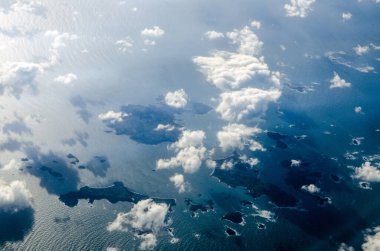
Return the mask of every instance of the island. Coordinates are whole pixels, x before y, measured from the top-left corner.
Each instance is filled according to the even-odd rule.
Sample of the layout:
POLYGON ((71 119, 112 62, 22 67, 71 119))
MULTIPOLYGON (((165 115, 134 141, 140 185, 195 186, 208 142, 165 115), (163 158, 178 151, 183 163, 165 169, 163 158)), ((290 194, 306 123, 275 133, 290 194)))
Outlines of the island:
POLYGON ((212 172, 211 176, 217 178, 221 182, 230 186, 231 187, 244 187, 249 195, 254 198, 261 197, 259 196, 266 195, 277 207, 296 207, 299 201, 292 195, 285 191, 281 188, 273 184, 261 181, 260 178, 260 174, 258 169, 251 168, 250 164, 242 161, 237 153, 235 153, 231 156, 220 160, 216 160, 217 165, 213 172, 212 172), (222 166, 224 162, 229 162, 234 163, 233 168, 229 169, 223 169, 222 166))
POLYGON ((136 203, 142 200, 148 199, 152 199, 155 203, 163 203, 167 204, 171 207, 176 205, 176 201, 174 199, 150 198, 149 196, 137 193, 126 187, 124 185, 122 182, 116 182, 111 186, 103 188, 93 188, 86 186, 81 188, 77 191, 70 192, 59 196, 59 200, 63 202, 66 206, 73 207, 77 205, 80 199, 87 199, 92 204, 96 200, 100 200, 105 199, 112 203, 123 202, 129 202, 136 203))

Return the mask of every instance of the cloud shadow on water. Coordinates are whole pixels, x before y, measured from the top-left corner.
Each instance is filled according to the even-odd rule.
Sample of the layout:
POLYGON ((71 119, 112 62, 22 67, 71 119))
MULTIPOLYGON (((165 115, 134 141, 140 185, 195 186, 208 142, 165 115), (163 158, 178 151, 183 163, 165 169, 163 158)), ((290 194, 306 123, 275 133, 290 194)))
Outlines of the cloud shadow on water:
POLYGON ((119 121, 104 121, 109 128, 113 129, 116 135, 128 135, 133 140, 140 143, 154 145, 166 142, 175 142, 180 135, 179 126, 175 121, 175 116, 171 109, 164 107, 155 106, 151 105, 147 106, 137 105, 127 105, 121 107, 121 112, 128 114, 128 116, 119 121), (175 127, 171 130, 158 130, 156 129, 159 124, 164 125, 170 125, 175 127))
POLYGON ((9 213, 11 212, 4 212, 0 211, 0 249, 7 241, 13 242, 22 241, 26 235, 30 232, 34 223, 34 211, 31 207, 27 209, 19 210, 20 211, 9 213))
POLYGON ((41 187, 45 188, 49 194, 54 194, 59 195, 66 192, 76 190, 77 186, 79 182, 79 175, 77 170, 74 165, 67 162, 64 158, 60 157, 54 153, 51 152, 47 154, 33 154, 28 156, 29 161, 25 162, 25 171, 34 176, 40 179, 40 183, 41 187))

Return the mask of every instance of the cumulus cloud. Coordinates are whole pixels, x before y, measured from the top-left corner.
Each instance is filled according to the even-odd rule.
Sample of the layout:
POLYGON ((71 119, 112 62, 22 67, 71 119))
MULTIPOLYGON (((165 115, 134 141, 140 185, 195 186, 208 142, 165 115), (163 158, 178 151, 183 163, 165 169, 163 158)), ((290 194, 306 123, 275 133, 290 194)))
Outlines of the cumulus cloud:
POLYGON ((248 145, 251 150, 264 149, 261 145, 252 138, 257 134, 261 132, 261 129, 254 127, 250 127, 240 124, 233 123, 223 127, 222 130, 217 133, 217 137, 219 141, 219 145, 223 151, 239 149, 242 150, 248 145))
POLYGON ((226 160, 221 164, 220 168, 223 170, 230 170, 234 167, 235 163, 232 159, 230 160, 226 160))
POLYGON ((253 214, 253 216, 262 218, 266 220, 267 221, 272 222, 276 222, 276 217, 275 213, 272 212, 267 210, 259 210, 256 206, 252 206, 256 209, 256 213, 253 214))
POLYGON ((356 69, 361 72, 363 73, 367 73, 372 72, 376 69, 375 68, 371 66, 366 66, 362 67, 357 67, 356 69))
POLYGON ((170 124, 158 124, 156 128, 153 130, 158 131, 163 131, 161 130, 167 131, 169 132, 174 130, 175 128, 175 126, 170 124))
POLYGON ((330 86, 331 90, 333 88, 341 88, 350 87, 351 85, 352 84, 348 82, 343 79, 335 72, 334 71, 334 76, 330 81, 331 85, 330 86))
MULTIPOLYGON (((242 162, 243 163, 248 164, 252 167, 253 167, 259 164, 261 162, 256 158, 254 158, 250 157, 250 159, 247 155, 243 155, 239 158, 242 162)), ((261 149, 264 150, 266 149, 261 149)))
POLYGON ((193 59, 194 62, 200 67, 200 71, 206 76, 207 80, 220 89, 233 88, 239 87, 241 83, 245 82, 257 74, 268 76, 270 75, 269 69, 263 58, 259 58, 249 55, 234 53, 223 51, 214 51, 209 58, 200 56, 193 59))
POLYGON ((151 233, 147 233, 149 234, 144 234, 139 236, 140 240, 141 238, 141 243, 139 247, 142 250, 152 250, 157 244, 157 239, 155 235, 151 233))
POLYGON ((151 46, 157 45, 156 44, 156 42, 154 40, 146 39, 144 41, 144 45, 151 46))
POLYGON ((368 46, 364 46, 358 45, 355 47, 353 47, 353 49, 357 55, 361 56, 368 53, 370 51, 370 47, 368 46))
POLYGON ((62 83, 68 85, 72 83, 74 81, 78 79, 76 74, 71 73, 67 73, 69 74, 61 75, 59 76, 54 79, 54 81, 62 83))
POLYGON ((182 108, 186 106, 188 101, 188 96, 184 90, 182 89, 172 92, 168 92, 165 96, 165 103, 169 106, 176 108, 182 108))
POLYGON ((119 50, 123 52, 127 52, 132 46, 133 48, 134 41, 129 37, 127 37, 127 38, 119 40, 118 39, 115 43, 118 47, 119 50))
POLYGON ((352 14, 349 12, 345 12, 343 13, 342 14, 342 19, 343 21, 347 21, 351 19, 352 18, 352 14))
POLYGON ((26 187, 24 182, 18 180, 7 183, 0 180, 0 211, 3 211, 13 213, 23 209, 30 208, 32 205, 31 200, 32 202, 32 195, 26 187))
POLYGON ((363 251, 376 251, 380 250, 380 227, 377 227, 372 230, 369 231, 369 234, 365 235, 365 240, 361 247, 362 247, 363 251))
POLYGON ((45 36, 53 38, 53 41, 51 46, 56 49, 61 47, 65 47, 66 45, 66 41, 74 40, 78 39, 78 36, 75 34, 66 33, 62 33, 56 30, 49 30, 45 32, 45 36))
POLYGON ((165 33, 165 31, 158 26, 154 26, 151 28, 145 28, 145 29, 141 31, 141 35, 149 37, 160 37, 164 35, 165 33))
POLYGON ((121 112, 116 112, 112 110, 109 111, 105 113, 102 113, 98 115, 98 118, 103 121, 108 121, 112 123, 118 122, 122 122, 124 117, 127 117, 128 115, 127 113, 121 112))
POLYGON ((305 18, 312 9, 312 4, 316 1, 314 0, 290 0, 292 1, 288 4, 286 4, 285 3, 284 8, 286 11, 287 16, 294 17, 298 17, 305 18))
POLYGON ((312 194, 317 193, 321 192, 320 191, 320 188, 313 184, 308 184, 310 185, 304 185, 300 188, 303 190, 308 192, 312 194))
POLYGON ((206 149, 203 144, 205 137, 205 133, 200 130, 195 131, 185 130, 182 134, 178 141, 170 145, 169 149, 173 149, 177 154, 176 156, 169 159, 159 159, 156 164, 157 170, 164 169, 169 169, 178 167, 182 167, 186 173, 194 173, 199 170, 202 163, 202 161, 206 159, 208 154, 206 149))
MULTIPOLYGON (((221 89, 238 88, 243 83, 251 79, 256 75, 266 77, 275 84, 279 84, 279 74, 270 72, 268 65, 264 62, 264 57, 260 56, 263 43, 251 29, 247 25, 240 30, 236 29, 226 33, 226 37, 231 41, 231 43, 237 46, 236 52, 231 52, 219 50, 213 51, 210 56, 205 57, 201 56, 195 57, 193 61, 199 68, 202 74, 206 76, 207 81, 221 89)), ((254 21, 253 26, 259 27, 259 22, 254 21)))
POLYGON ((38 74, 39 73, 43 72, 43 68, 39 64, 27 62, 9 62, 3 63, 0 67, 0 94, 7 93, 5 94, 11 95, 19 99, 22 93, 26 90, 35 88, 35 80, 38 74))
POLYGON ((52 40, 51 46, 49 50, 50 51, 50 55, 49 62, 43 63, 42 66, 44 67, 48 67, 57 63, 59 59, 59 51, 58 53, 59 48, 66 47, 66 42, 68 41, 72 41, 78 39, 78 35, 64 32, 63 33, 56 30, 49 30, 44 33, 45 37, 53 39, 52 40))
POLYGON ((301 165, 302 161, 301 160, 297 160, 293 159, 291 161, 291 167, 299 167, 301 165))
POLYGON ((221 38, 225 37, 224 36, 224 34, 220 32, 214 31, 207 31, 204 35, 210 40, 215 40, 221 38))
POLYGON ((182 193, 186 191, 186 185, 185 180, 183 175, 181 174, 176 173, 176 174, 170 177, 170 181, 174 183, 174 185, 179 191, 179 193, 182 193))
POLYGON ((169 206, 164 203, 156 203, 151 199, 146 199, 148 200, 143 200, 134 205, 130 212, 126 213, 119 213, 114 221, 110 223, 107 228, 108 231, 122 231, 127 232, 130 226, 132 232, 134 232, 136 237, 141 240, 140 249, 144 250, 148 250, 152 249, 156 246, 157 240, 156 236, 162 228, 168 225, 167 219, 167 215, 169 210, 169 206))
POLYGON ((355 113, 362 113, 362 107, 360 106, 356 106, 354 109, 355 113))
POLYGON ((258 36, 247 26, 245 26, 242 30, 235 29, 231 32, 229 32, 225 35, 233 42, 231 43, 236 44, 240 47, 238 47, 238 52, 242 54, 249 55, 256 55, 256 56, 260 54, 262 46, 263 46, 263 42, 259 40, 258 36))
POLYGON ((252 22, 251 20, 250 26, 254 28, 259 29, 261 28, 261 22, 257 21, 258 20, 253 20, 252 22))
POLYGON ((46 13, 46 9, 44 5, 39 1, 27 0, 15 0, 13 1, 2 1, 0 5, 0 12, 5 11, 3 12, 7 12, 9 10, 10 10, 17 13, 21 12, 28 13, 45 17, 46 13), (5 8, 1 8, 4 7, 4 3, 2 2, 5 2, 5 8))
POLYGON ((239 121, 246 117, 254 115, 260 115, 266 111, 269 102, 274 102, 278 100, 281 95, 281 91, 277 89, 273 89, 267 90, 249 87, 237 91, 225 92, 220 95, 221 101, 216 110, 221 116, 224 120, 231 121, 239 121))
POLYGON ((17 170, 23 167, 23 163, 20 161, 15 159, 11 159, 6 165, 4 165, 3 169, 6 170, 17 170))
POLYGON ((343 243, 342 242, 340 246, 339 246, 337 251, 354 251, 354 248, 350 246, 346 245, 348 244, 343 243))
POLYGON ((366 161, 361 167, 357 167, 355 168, 355 172, 352 176, 353 178, 358 179, 363 181, 372 182, 380 182, 380 170, 376 167, 371 164, 371 162, 366 161))

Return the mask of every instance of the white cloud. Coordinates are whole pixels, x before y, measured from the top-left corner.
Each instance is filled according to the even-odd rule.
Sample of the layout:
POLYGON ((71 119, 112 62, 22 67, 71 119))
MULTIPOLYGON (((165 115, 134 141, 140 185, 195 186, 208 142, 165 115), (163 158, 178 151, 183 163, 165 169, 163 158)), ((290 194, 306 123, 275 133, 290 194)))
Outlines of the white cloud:
POLYGON ((152 250, 157 244, 157 238, 154 234, 150 233, 146 234, 144 234, 139 236, 140 240, 141 238, 141 243, 139 247, 142 250, 152 250))
POLYGON ((347 21, 351 19, 352 18, 352 14, 349 12, 344 12, 343 14, 342 12, 342 17, 343 21, 347 21))
POLYGON ((106 251, 117 251, 120 249, 112 247, 107 247, 106 251))
POLYGON ((233 42, 231 43, 236 44, 240 47, 238 47, 238 52, 242 54, 249 55, 256 55, 256 56, 260 54, 263 43, 264 42, 260 41, 256 34, 247 26, 246 26, 242 28, 244 29, 239 30, 235 29, 231 32, 229 32, 225 35, 233 42))
POLYGON ((261 22, 257 21, 258 20, 253 20, 250 24, 250 26, 254 28, 259 29, 261 28, 261 22))
POLYGON ((171 238, 170 242, 171 244, 175 244, 179 242, 181 240, 178 238, 172 237, 174 238, 171 238))
MULTIPOLYGON (((244 163, 248 164, 252 167, 253 167, 259 164, 261 162, 256 158, 247 158, 249 157, 245 155, 241 155, 243 156, 240 156, 240 160, 244 163)), ((263 150, 265 150, 264 148, 263 150)))
POLYGON ((317 193, 321 192, 320 191, 320 187, 319 189, 316 185, 312 184, 308 184, 310 185, 303 185, 301 188, 301 189, 306 191, 312 194, 317 193))
POLYGON ((207 167, 211 169, 215 169, 217 165, 216 161, 215 161, 211 159, 207 159, 206 162, 207 167))
POLYGON ((227 161, 226 159, 221 165, 220 168, 223 170, 229 170, 233 168, 235 164, 235 163, 232 159, 227 161))
POLYGON ((377 227, 370 231, 372 233, 370 234, 365 235, 365 241, 362 245, 361 248, 362 246, 363 251, 376 251, 380 250, 380 227, 377 227))
POLYGON ((335 72, 334 73, 334 77, 330 80, 331 86, 330 84, 330 88, 339 88, 350 87, 351 85, 352 84, 348 82, 343 79, 335 72))
POLYGON ((357 67, 356 70, 361 71, 359 72, 366 73, 372 72, 376 69, 374 67, 370 66, 367 66, 363 67, 357 67))
POLYGON ((115 42, 115 43, 118 47, 119 50, 123 52, 127 52, 132 46, 133 48, 134 41, 129 37, 124 38, 126 39, 122 39, 115 42))
POLYGON ((239 121, 246 117, 253 115, 260 115, 266 111, 269 102, 274 102, 278 100, 281 95, 281 91, 277 89, 266 90, 255 88, 248 87, 237 91, 225 92, 220 95, 221 101, 216 110, 221 116, 224 120, 231 121, 239 121))
POLYGON ((49 30, 45 32, 45 36, 48 37, 52 37, 53 39, 52 45, 51 43, 52 48, 56 49, 61 47, 65 47, 66 45, 66 41, 74 40, 78 39, 78 36, 75 34, 66 33, 62 33, 56 30, 49 30))
POLYGON ((160 37, 164 35, 165 33, 165 31, 158 26, 154 26, 151 28, 145 28, 145 29, 141 31, 141 35, 149 37, 160 37))
POLYGON ((156 236, 160 231, 164 227, 168 225, 167 220, 167 215, 169 210, 169 206, 164 203, 156 203, 151 199, 146 199, 148 200, 143 200, 134 205, 130 212, 126 213, 119 213, 114 221, 110 223, 107 228, 108 231, 123 231, 127 233, 129 226, 134 233, 135 231, 135 236, 141 240, 140 249, 144 250, 148 250, 152 249, 156 246, 157 240, 156 236))
POLYGON ((285 11, 286 9, 287 16, 294 17, 299 17, 303 18, 307 16, 308 14, 312 9, 312 4, 316 1, 314 0, 291 0, 290 4, 285 4, 284 7, 285 11))
POLYGON ((176 174, 170 177, 170 181, 174 183, 175 187, 179 190, 179 193, 182 193, 186 191, 186 184, 184 178, 185 177, 181 174, 176 173, 176 174))
POLYGON ((16 180, 9 183, 5 183, 5 182, 0 180, 0 211, 11 212, 11 213, 16 212, 23 209, 30 208, 32 205, 31 200, 32 202, 32 195, 26 187, 25 183, 21 181, 16 180))
POLYGON ((337 251, 354 251, 354 248, 350 246, 346 245, 348 244, 342 243, 341 244, 338 249, 337 251))
POLYGON ((27 0, 29 1, 23 0, 16 0, 14 4, 12 4, 11 9, 16 12, 25 12, 35 14, 37 15, 42 13, 45 12, 45 8, 43 4, 39 1, 33 1, 27 0))
POLYGON ((54 81, 62 83, 68 85, 72 83, 74 81, 78 79, 76 75, 72 73, 68 73, 68 74, 58 76, 58 77, 54 79, 54 81))
POLYGON ((172 145, 173 147, 177 148, 181 148, 192 147, 192 146, 196 147, 203 146, 203 142, 205 138, 205 134, 204 132, 200 130, 194 131, 187 130, 185 131, 184 131, 180 139, 172 145))
POLYGON ((353 49, 357 55, 361 56, 369 52, 370 48, 369 46, 364 46, 358 45, 355 47, 353 47, 353 49))
POLYGON ((254 208, 256 209, 256 213, 254 214, 253 215, 253 216, 258 217, 260 217, 270 222, 276 222, 275 213, 272 212, 267 210, 259 210, 258 208, 254 208))
POLYGON ((354 108, 355 113, 361 113, 362 111, 362 107, 360 106, 358 106, 354 108))
POLYGON ((221 38, 225 37, 224 36, 223 33, 215 31, 207 31, 204 35, 210 40, 215 40, 221 38))
POLYGON ((380 182, 380 170, 376 167, 371 165, 371 162, 365 162, 361 167, 357 167, 355 168, 355 172, 352 176, 353 178, 358 179, 363 181, 372 182, 380 182))
POLYGON ((156 42, 154 40, 146 39, 144 41, 144 45, 151 46, 157 45, 156 44, 156 42))
POLYGON ((296 160, 292 159, 291 162, 291 167, 299 167, 301 165, 302 161, 300 160, 296 160))
POLYGON ((165 97, 165 103, 169 106, 176 108, 182 108, 186 106, 188 101, 188 96, 184 90, 182 89, 172 92, 168 92, 165 97))
POLYGON ((163 169, 173 168, 177 167, 182 166, 182 167, 186 173, 194 173, 199 170, 203 160, 205 159, 206 153, 206 148, 204 147, 196 147, 190 146, 192 147, 187 147, 180 150, 179 150, 177 155, 176 156, 169 159, 159 159, 157 162, 157 168, 158 170, 163 169))
POLYGON ((263 58, 259 58, 249 55, 234 53, 223 51, 214 51, 210 57, 204 57, 198 56, 192 60, 200 67, 200 71, 206 76, 207 80, 220 89, 232 88, 236 88, 240 86, 240 84, 249 80, 257 74, 262 75, 269 76, 270 72, 268 67, 263 58))
POLYGON ((109 111, 105 113, 102 113, 98 115, 98 118, 103 121, 110 121, 112 123, 118 122, 122 122, 124 117, 126 117, 129 115, 126 113, 120 112, 116 112, 112 110, 109 111))
POLYGON ((202 130, 195 131, 185 130, 178 141, 170 145, 169 149, 173 149, 177 154, 176 156, 169 159, 159 159, 156 164, 157 170, 163 169, 167 169, 179 167, 182 167, 186 173, 193 173, 199 170, 203 160, 205 160, 207 156, 207 149, 204 147, 203 142, 205 138, 205 134, 202 130))
POLYGON ((62 47, 66 47, 66 41, 72 41, 78 39, 78 37, 76 34, 66 33, 62 33, 56 30, 49 30, 44 33, 45 37, 52 38, 52 41, 51 46, 49 50, 51 55, 50 54, 49 62, 43 63, 42 66, 45 67, 49 67, 57 63, 59 58, 59 54, 58 49, 62 47))
MULTIPOLYGON (((380 46, 378 45, 376 45, 372 43, 369 45, 373 48, 372 49, 376 50, 380 50, 380 46)), ((380 0, 379 0, 379 1, 380 1, 380 0)))
POLYGON ((211 56, 205 57, 199 56, 194 58, 193 61, 199 67, 201 72, 206 76, 207 81, 221 89, 237 88, 243 83, 249 80, 253 77, 257 75, 268 77, 270 81, 274 81, 275 84, 279 84, 279 75, 271 72, 264 60, 264 57, 260 56, 261 50, 263 44, 252 30, 247 25, 240 30, 236 29, 231 32, 226 33, 227 38, 229 38, 233 44, 237 45, 237 52, 231 52, 218 50, 211 52, 211 56))
POLYGON ((325 54, 325 55, 328 59, 334 63, 339 64, 358 71, 364 73, 368 73, 373 71, 376 69, 373 67, 368 65, 366 66, 361 65, 357 65, 357 63, 349 61, 346 57, 347 54, 345 52, 341 51, 333 52, 334 51, 330 51, 326 53, 325 54))
POLYGON ((158 124, 156 128, 153 130, 158 131, 164 130, 167 131, 172 131, 176 128, 175 127, 174 125, 167 124, 163 125, 165 124, 158 124))
POLYGON ((232 150, 238 149, 243 150, 245 146, 249 146, 252 150, 256 149, 257 143, 252 137, 261 132, 261 129, 254 127, 250 127, 240 124, 233 123, 223 127, 222 130, 217 133, 217 137, 219 141, 219 145, 223 151, 232 150))
POLYGON ((5 93, 13 96, 19 99, 24 91, 35 87, 35 80, 38 74, 39 73, 43 72, 43 68, 39 64, 27 62, 9 62, 3 63, 0 67, 0 94, 5 93))
POLYGON ((3 170, 17 170, 23 167, 23 163, 20 161, 15 159, 11 159, 3 168, 3 170))

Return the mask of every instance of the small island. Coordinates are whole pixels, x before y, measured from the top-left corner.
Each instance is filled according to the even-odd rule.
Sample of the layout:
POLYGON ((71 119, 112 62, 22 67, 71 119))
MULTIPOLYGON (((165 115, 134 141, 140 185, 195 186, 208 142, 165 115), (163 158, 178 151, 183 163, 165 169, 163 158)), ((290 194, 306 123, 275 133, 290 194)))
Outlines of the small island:
POLYGON ((223 220, 227 220, 234 223, 239 224, 243 224, 244 220, 244 216, 241 212, 237 211, 238 212, 229 212, 224 215, 221 219, 223 220))
MULTIPOLYGON (((136 203, 142 200, 149 199, 149 196, 137 193, 124 186, 123 182, 115 182, 112 186, 103 188, 93 188, 86 186, 81 188, 77 191, 71 192, 64 194, 60 195, 59 200, 63 202, 66 206, 73 207, 77 205, 80 199, 88 199, 91 204, 96 200, 105 199, 112 203, 123 202, 129 202, 136 203)), ((159 203, 166 203, 171 207, 177 205, 174 199, 151 198, 154 202, 159 203)))

